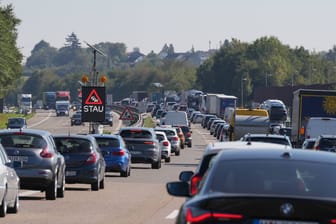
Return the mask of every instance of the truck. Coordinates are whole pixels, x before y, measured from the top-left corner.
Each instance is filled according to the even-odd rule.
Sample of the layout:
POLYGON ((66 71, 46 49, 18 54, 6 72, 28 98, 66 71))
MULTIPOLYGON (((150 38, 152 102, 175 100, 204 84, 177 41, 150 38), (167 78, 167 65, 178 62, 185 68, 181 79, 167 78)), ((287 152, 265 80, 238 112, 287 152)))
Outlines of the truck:
POLYGON ((149 95, 147 91, 133 91, 131 95, 131 98, 138 102, 142 101, 148 98, 149 95))
POLYGON ((224 94, 220 94, 208 93, 210 94, 206 94, 206 104, 205 102, 206 108, 206 112, 210 114, 214 114, 219 117, 222 118, 224 118, 225 111, 227 107, 230 107, 234 109, 236 108, 236 105, 237 97, 229 95, 224 94))
POLYGON ((56 101, 55 105, 56 115, 57 116, 69 116, 70 104, 70 102, 66 100, 58 100, 60 101, 56 101))
POLYGON ((55 109, 56 97, 56 92, 54 91, 46 91, 48 92, 43 92, 43 96, 42 98, 43 104, 43 108, 47 110, 48 109, 55 109))
POLYGON ((70 91, 56 91, 56 100, 55 105, 56 115, 59 116, 69 116, 69 111, 71 106, 70 103, 70 91))
POLYGON ((234 113, 231 119, 230 126, 229 131, 228 129, 229 140, 232 141, 238 140, 246 134, 269 134, 270 132, 270 123, 268 111, 264 109, 257 109, 237 108, 234 112, 234 113))
POLYGON ((69 101, 70 103, 70 91, 56 91, 56 101, 69 101))
POLYGON ((293 92, 293 97, 291 115, 291 122, 292 126, 291 135, 291 140, 294 147, 300 147, 305 139, 305 131, 307 123, 310 117, 336 117, 336 90, 327 90, 305 89, 299 89, 293 92))
POLYGON ((24 114, 28 114, 32 112, 32 94, 26 93, 22 93, 17 95, 17 102, 19 110, 19 112, 24 114))

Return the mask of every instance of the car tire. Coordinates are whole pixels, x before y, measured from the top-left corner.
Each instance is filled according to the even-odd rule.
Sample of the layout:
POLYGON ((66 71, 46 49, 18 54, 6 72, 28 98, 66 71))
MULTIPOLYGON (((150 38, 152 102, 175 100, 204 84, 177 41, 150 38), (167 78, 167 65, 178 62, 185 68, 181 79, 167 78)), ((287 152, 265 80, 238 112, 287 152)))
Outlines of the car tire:
POLYGON ((57 194, 57 177, 54 177, 54 180, 47 186, 45 194, 46 194, 46 200, 56 200, 57 194))
POLYGON ((5 217, 7 212, 7 204, 5 200, 5 198, 6 192, 2 201, 2 205, 0 207, 0 217, 5 217))
POLYGON ((8 208, 7 212, 10 213, 18 213, 19 207, 20 207, 19 204, 19 192, 17 192, 17 195, 15 200, 14 205, 13 207, 8 207, 8 208))
POLYGON ((128 172, 128 174, 126 175, 130 176, 131 174, 131 167, 129 167, 128 172))
POLYGON ((172 158, 168 157, 166 159, 165 157, 165 162, 168 163, 172 160, 170 159, 172 158))
POLYGON ((91 190, 94 191, 98 191, 99 189, 100 182, 99 179, 99 175, 97 178, 97 181, 93 183, 91 183, 91 190))
POLYGON ((152 163, 151 168, 154 169, 160 169, 161 167, 161 159, 160 159, 156 162, 152 163))
POLYGON ((129 172, 128 167, 125 171, 121 171, 120 174, 121 177, 127 177, 129 172))
POLYGON ((60 198, 64 198, 65 190, 65 175, 63 175, 62 180, 61 186, 57 189, 57 197, 60 198))
POLYGON ((105 187, 104 179, 105 181, 104 176, 103 178, 99 183, 99 187, 100 189, 104 189, 105 187))

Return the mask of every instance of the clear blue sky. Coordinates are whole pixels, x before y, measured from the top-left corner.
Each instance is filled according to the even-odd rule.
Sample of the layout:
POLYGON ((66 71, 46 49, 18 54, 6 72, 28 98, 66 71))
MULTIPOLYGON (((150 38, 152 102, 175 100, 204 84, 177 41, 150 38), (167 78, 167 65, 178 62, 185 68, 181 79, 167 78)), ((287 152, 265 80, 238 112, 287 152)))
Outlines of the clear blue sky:
POLYGON ((22 49, 22 52, 27 58, 35 45, 42 40, 57 48, 64 46, 65 39, 70 33, 74 32, 80 40, 93 44, 101 42, 121 42, 126 44, 128 52, 139 46, 141 52, 147 54, 152 50, 157 53, 161 50, 165 43, 174 45, 176 52, 184 52, 189 50, 194 46, 195 50, 206 50, 210 48, 218 48, 221 42, 227 39, 235 38, 250 43, 263 36, 275 36, 284 44, 294 47, 301 46, 312 51, 326 51, 336 45, 336 30, 335 26, 336 18, 336 0, 330 0, 181 0, 0 0, 1 7, 12 3, 16 17, 22 20, 21 24, 18 28, 18 47, 22 49))

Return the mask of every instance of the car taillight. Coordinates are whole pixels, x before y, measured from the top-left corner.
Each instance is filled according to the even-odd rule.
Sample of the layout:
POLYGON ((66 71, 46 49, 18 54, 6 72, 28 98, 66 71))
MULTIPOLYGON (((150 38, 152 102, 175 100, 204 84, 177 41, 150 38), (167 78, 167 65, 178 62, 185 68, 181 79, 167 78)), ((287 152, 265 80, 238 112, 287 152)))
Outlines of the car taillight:
POLYGON ((191 133, 189 131, 187 134, 187 137, 191 137, 191 133))
POLYGON ((318 145, 313 148, 316 150, 320 150, 320 146, 318 145))
POLYGON ((175 136, 176 137, 172 137, 173 142, 174 141, 178 141, 179 138, 175 136))
POLYGON ((205 211, 201 210, 193 211, 189 208, 186 213, 186 221, 189 223, 194 223, 203 222, 209 220, 221 220, 230 221, 242 219, 244 217, 240 214, 221 213, 217 213, 209 211, 205 211))
POLYGON ((162 142, 163 146, 169 146, 169 142, 168 141, 164 141, 162 142))
POLYGON ((190 193, 193 197, 197 192, 197 188, 199 183, 202 179, 202 176, 197 174, 193 176, 192 176, 191 180, 190 189, 190 193))
POLYGON ((89 157, 85 162, 85 164, 93 164, 97 161, 97 157, 96 153, 91 153, 89 157))
POLYGON ((47 148, 43 148, 40 154, 41 157, 44 158, 52 158, 53 157, 53 153, 48 151, 47 148))
POLYGON ((333 219, 329 221, 330 223, 335 224, 336 224, 336 219, 333 219))
POLYGON ((114 151, 113 150, 112 155, 117 156, 121 156, 125 155, 125 152, 122 150, 118 150, 120 151, 114 151))
POLYGON ((144 144, 150 145, 154 145, 155 143, 152 141, 145 141, 144 144))

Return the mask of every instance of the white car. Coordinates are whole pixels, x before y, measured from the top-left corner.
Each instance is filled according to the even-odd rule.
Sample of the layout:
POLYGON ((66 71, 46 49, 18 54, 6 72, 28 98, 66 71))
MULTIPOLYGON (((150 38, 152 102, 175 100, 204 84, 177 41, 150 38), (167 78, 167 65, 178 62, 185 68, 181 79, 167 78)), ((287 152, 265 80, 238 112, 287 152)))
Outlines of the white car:
POLYGON ((166 163, 170 162, 171 158, 171 144, 167 137, 165 132, 161 131, 155 131, 157 139, 158 139, 160 144, 161 150, 162 159, 164 159, 166 163))
POLYGON ((281 144, 290 147, 288 148, 292 148, 292 145, 290 140, 288 136, 283 135, 269 134, 246 134, 239 140, 243 141, 258 142, 264 142, 277 144, 281 144))

